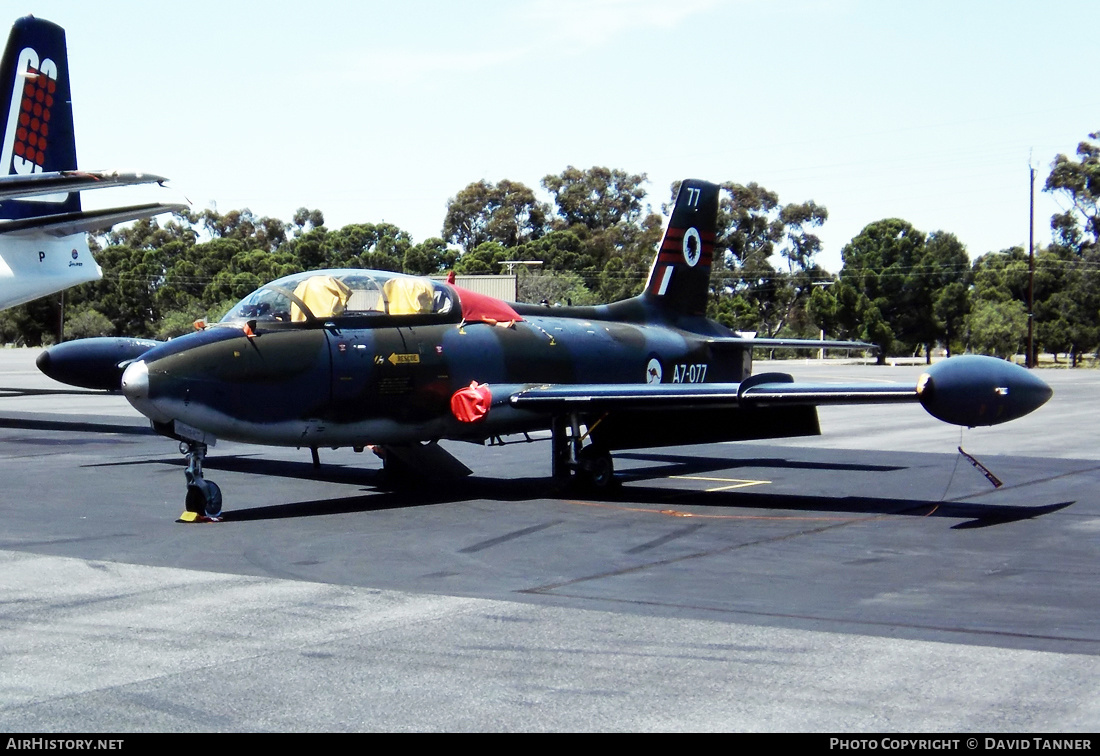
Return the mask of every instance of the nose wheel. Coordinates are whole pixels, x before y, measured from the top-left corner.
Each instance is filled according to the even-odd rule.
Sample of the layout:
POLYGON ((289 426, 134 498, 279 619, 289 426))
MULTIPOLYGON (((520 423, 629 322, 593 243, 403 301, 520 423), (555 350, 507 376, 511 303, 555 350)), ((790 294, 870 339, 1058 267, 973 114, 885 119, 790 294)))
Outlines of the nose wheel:
POLYGON ((220 517, 222 510, 222 495, 220 489, 215 483, 204 479, 202 469, 207 449, 206 443, 188 442, 180 445, 181 452, 185 454, 188 464, 185 472, 186 482, 185 512, 180 519, 191 522, 199 519, 216 520, 220 517))

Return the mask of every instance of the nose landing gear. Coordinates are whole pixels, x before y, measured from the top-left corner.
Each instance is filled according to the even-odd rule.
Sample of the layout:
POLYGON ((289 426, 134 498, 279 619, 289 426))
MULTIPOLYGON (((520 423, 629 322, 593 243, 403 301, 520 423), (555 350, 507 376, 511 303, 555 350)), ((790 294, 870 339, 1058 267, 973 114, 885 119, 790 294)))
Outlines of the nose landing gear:
POLYGON ((204 479, 202 469, 207 449, 207 444, 195 442, 182 442, 179 450, 186 456, 188 463, 185 473, 187 484, 185 503, 185 512, 180 516, 180 521, 191 522, 202 520, 217 521, 222 513, 222 495, 219 487, 214 483, 204 479))

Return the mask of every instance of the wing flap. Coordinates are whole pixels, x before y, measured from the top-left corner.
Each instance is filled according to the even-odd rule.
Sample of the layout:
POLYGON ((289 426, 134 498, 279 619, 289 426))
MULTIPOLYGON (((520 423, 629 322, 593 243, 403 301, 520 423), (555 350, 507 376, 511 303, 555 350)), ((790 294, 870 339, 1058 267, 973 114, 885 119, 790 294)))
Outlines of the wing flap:
POLYGON ((768 374, 768 382, 721 383, 709 384, 629 384, 625 385, 565 384, 529 387, 512 394, 508 400, 516 408, 553 413, 576 411, 601 412, 616 410, 659 410, 753 406, 892 403, 918 401, 916 387, 897 384, 800 384, 782 380, 783 376, 768 374))
POLYGON ((539 411, 552 412, 586 410, 605 411, 613 409, 668 409, 702 407, 737 406, 739 383, 722 384, 561 384, 529 387, 512 394, 509 401, 514 407, 539 411))
POLYGON ((857 384, 845 385, 782 383, 762 383, 747 388, 742 392, 742 404, 765 405, 775 405, 810 404, 815 405, 838 404, 862 404, 911 402, 919 399, 916 387, 899 384, 857 384))

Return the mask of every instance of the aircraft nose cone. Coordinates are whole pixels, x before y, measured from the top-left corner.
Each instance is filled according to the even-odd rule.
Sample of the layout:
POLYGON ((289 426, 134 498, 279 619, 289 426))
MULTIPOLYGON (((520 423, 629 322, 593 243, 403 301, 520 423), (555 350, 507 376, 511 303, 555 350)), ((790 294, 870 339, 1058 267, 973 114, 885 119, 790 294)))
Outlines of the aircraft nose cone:
POLYGON ((127 366, 122 376, 121 383, 122 391, 132 406, 148 418, 157 422, 167 422, 170 418, 157 410, 155 403, 150 400, 150 380, 148 367, 144 360, 138 360, 127 366))
POLYGON ((131 402, 147 400, 149 393, 149 382, 148 367, 143 360, 132 362, 126 369, 123 374, 121 385, 124 394, 131 402))

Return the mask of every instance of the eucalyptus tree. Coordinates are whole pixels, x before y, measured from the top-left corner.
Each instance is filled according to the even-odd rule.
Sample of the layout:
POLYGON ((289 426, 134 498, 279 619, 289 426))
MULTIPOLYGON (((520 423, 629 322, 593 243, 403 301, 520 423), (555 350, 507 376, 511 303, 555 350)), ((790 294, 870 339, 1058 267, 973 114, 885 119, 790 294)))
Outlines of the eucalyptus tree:
POLYGON ((1078 145, 1075 159, 1059 153, 1055 158, 1043 189, 1053 194, 1063 203, 1064 210, 1051 218, 1053 241, 1046 262, 1061 265, 1061 286, 1038 302, 1040 340, 1049 351, 1069 351, 1074 366, 1080 353, 1096 349, 1100 342, 1100 144, 1100 132, 1094 132, 1078 145))
POLYGON ((913 334, 920 329, 922 315, 918 309, 918 298, 912 287, 913 277, 923 254, 926 236, 905 220, 890 218, 869 224, 841 250, 842 266, 838 281, 830 293, 838 302, 838 317, 846 336, 875 343, 878 347, 878 361, 883 364, 888 355, 896 354, 898 350, 910 351, 913 334))
POLYGON ((538 201, 533 191, 523 184, 505 179, 495 184, 483 180, 469 184, 448 201, 442 231, 442 238, 468 252, 485 242, 494 241, 506 247, 513 247, 538 238, 545 232, 548 209, 545 204, 538 201))
POLYGON ((591 231, 602 231, 621 224, 632 224, 640 222, 645 210, 643 203, 647 193, 642 185, 648 180, 646 174, 631 174, 626 171, 597 166, 584 170, 569 166, 559 174, 551 174, 544 177, 540 184, 553 196, 556 209, 555 226, 559 228, 585 227, 591 231))
POLYGON ((719 209, 718 230, 715 242, 712 284, 715 294, 711 314, 731 327, 759 332, 771 336, 785 330, 800 334, 813 327, 805 310, 816 284, 828 280, 828 274, 813 261, 822 245, 815 232, 828 218, 827 209, 811 200, 800 203, 780 204, 778 194, 755 183, 743 184, 725 181, 719 209))

